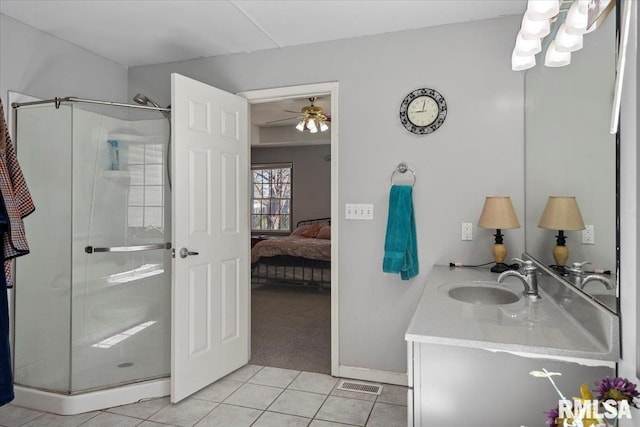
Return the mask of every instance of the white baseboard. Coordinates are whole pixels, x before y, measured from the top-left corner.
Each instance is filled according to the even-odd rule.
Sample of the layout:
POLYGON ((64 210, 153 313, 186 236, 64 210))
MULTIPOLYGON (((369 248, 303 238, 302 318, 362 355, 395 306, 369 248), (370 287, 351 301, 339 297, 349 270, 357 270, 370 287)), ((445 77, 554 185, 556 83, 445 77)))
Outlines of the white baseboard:
POLYGON ((343 378, 355 379, 373 382, 406 386, 408 385, 407 373, 392 372, 351 366, 339 365, 337 374, 333 375, 343 378))

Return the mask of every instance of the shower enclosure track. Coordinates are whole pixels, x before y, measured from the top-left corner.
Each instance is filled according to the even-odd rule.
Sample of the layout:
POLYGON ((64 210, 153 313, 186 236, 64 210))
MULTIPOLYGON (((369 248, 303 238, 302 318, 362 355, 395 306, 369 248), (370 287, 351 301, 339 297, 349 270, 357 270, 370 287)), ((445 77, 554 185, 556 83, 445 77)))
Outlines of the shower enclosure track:
POLYGON ((74 97, 56 97, 51 99, 19 103, 12 103, 11 105, 13 108, 54 103, 56 108, 60 107, 61 103, 66 102, 72 102, 96 104, 122 107, 149 110, 171 113, 171 108, 166 108, 149 106, 136 104, 118 103, 118 102, 94 100, 74 97))

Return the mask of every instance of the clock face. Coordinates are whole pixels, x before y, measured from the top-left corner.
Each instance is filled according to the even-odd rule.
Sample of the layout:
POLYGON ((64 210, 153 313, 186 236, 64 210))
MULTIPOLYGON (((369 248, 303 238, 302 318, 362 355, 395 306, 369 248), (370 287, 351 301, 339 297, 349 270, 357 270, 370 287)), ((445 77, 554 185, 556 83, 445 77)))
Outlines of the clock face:
POLYGON ((419 96, 410 102, 407 109, 407 117, 411 123, 417 126, 426 126, 432 123, 437 119, 439 112, 439 107, 435 99, 429 96, 419 96))
POLYGON ((432 89, 424 88, 415 90, 406 96, 401 105, 400 110, 400 120, 404 127, 409 131, 416 134, 428 134, 433 132, 441 126, 446 118, 447 110, 447 105, 443 96, 438 92, 432 89))

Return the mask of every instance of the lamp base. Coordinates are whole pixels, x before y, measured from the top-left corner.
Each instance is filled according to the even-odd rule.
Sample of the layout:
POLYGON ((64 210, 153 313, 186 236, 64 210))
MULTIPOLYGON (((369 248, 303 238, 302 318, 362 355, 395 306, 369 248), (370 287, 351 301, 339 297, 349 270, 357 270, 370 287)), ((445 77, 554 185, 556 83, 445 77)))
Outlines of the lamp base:
POLYGON ((564 265, 560 265, 554 264, 549 266, 554 272, 562 276, 567 276, 569 273, 568 268, 564 265))
POLYGON ((510 266, 504 263, 496 263, 491 269, 490 271, 496 273, 501 273, 505 271, 509 270, 512 268, 510 266))

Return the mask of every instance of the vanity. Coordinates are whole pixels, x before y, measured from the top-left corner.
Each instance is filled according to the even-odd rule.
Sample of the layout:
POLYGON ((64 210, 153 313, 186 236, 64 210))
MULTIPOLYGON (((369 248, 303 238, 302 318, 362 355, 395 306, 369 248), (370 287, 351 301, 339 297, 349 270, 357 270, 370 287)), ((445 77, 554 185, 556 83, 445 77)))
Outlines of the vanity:
POLYGON ((619 357, 619 320, 617 316, 583 293, 559 279, 543 265, 536 264, 540 299, 533 299, 523 295, 523 283, 508 277, 502 283, 497 283, 498 274, 479 268, 432 267, 425 289, 405 336, 408 346, 409 426, 541 426, 546 420, 544 412, 556 407, 559 398, 548 378, 534 378, 528 373, 545 369, 563 374, 553 377, 560 390, 569 398, 579 394, 579 387, 586 381, 593 387, 593 382, 615 374, 615 364, 619 357))

